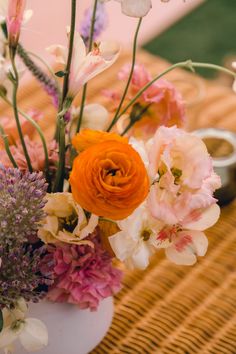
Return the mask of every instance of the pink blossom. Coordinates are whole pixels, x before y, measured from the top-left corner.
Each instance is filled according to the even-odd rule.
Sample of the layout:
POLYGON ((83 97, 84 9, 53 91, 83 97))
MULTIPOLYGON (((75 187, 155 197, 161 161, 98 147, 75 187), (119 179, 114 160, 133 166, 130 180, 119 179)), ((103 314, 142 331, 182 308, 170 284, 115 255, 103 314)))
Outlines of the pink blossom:
MULTIPOLYGON (((102 42, 98 45, 94 46, 94 48, 91 52, 87 53, 86 51, 86 47, 82 38, 77 31, 75 33, 74 46, 72 58, 70 79, 69 86, 69 91, 68 95, 73 98, 77 95, 79 91, 86 83, 97 75, 101 73, 112 65, 118 58, 120 49, 116 42, 102 42)), ((46 49, 55 57, 57 62, 65 65, 67 56, 68 49, 66 47, 59 45, 53 45, 46 49)))
POLYGON ((19 38, 21 26, 23 20, 23 16, 26 4, 26 0, 9 0, 8 8, 7 25, 9 44, 13 48, 17 46, 19 38))
POLYGON ((98 233, 96 231, 87 239, 93 242, 94 247, 87 245, 79 245, 59 244, 55 246, 49 246, 49 253, 43 261, 43 265, 42 269, 43 273, 54 273, 54 283, 50 288, 47 296, 49 300, 57 302, 66 302, 78 305, 82 309, 89 308, 92 310, 96 310, 101 300, 112 295, 120 289, 121 276, 122 272, 112 266, 112 257, 102 248, 98 233))
MULTIPOLYGON (((32 165, 34 171, 43 171, 45 166, 45 156, 43 147, 41 142, 37 142, 29 139, 29 136, 24 137, 28 152, 32 165)), ((16 145, 11 145, 10 148, 12 154, 19 168, 22 172, 26 172, 28 169, 27 163, 25 157, 21 143, 18 141, 16 145)), ((58 158, 57 149, 57 145, 55 141, 48 144, 48 149, 49 161, 52 165, 56 162, 58 158)), ((0 150, 0 160, 3 165, 7 168, 13 166, 5 150, 0 150)))
POLYGON ((204 256, 207 250, 208 245, 208 241, 203 231, 215 224, 219 217, 220 213, 220 207, 216 203, 205 209, 195 211, 184 220, 183 220, 182 224, 170 225, 165 225, 156 237, 155 248, 164 248, 167 258, 176 264, 181 265, 193 265, 197 260, 197 256, 204 256))
POLYGON ((201 139, 193 135, 175 127, 170 128, 160 127, 157 131, 150 147, 149 156, 150 165, 149 166, 149 173, 152 180, 153 181, 148 199, 148 204, 151 212, 154 217, 168 224, 176 224, 181 223, 194 211, 200 209, 209 207, 216 202, 213 193, 220 185, 220 178, 214 173, 211 158, 208 153, 205 145, 201 139))
MULTIPOLYGON (((8 137, 9 142, 10 144, 14 144, 19 138, 18 131, 16 125, 15 119, 12 117, 1 117, 0 119, 0 123, 4 128, 5 133, 8 137)), ((20 116, 20 121, 23 134, 23 135, 27 135, 30 138, 32 138, 35 132, 35 129, 31 123, 22 116, 20 116)), ((37 122, 38 121, 42 118, 42 114, 34 110, 32 110, 26 113, 37 122)), ((3 145, 1 138, 0 139, 0 150, 3 145)))
MULTIPOLYGON (((143 116, 142 119, 137 122, 129 132, 130 135, 146 139, 152 136, 158 127, 163 125, 168 127, 175 125, 182 127, 186 121, 186 117, 184 103, 181 95, 169 81, 162 79, 160 79, 152 84, 141 96, 137 101, 140 105, 144 107, 151 104, 147 111, 143 116)), ((151 81, 152 77, 143 65, 137 63, 134 68, 134 72, 132 78, 130 87, 127 98, 129 100, 137 94, 137 92, 151 81)), ((118 75, 119 80, 127 82, 130 71, 130 65, 125 65, 121 70, 118 75)), ((123 116, 120 120, 118 125, 118 129, 121 134, 127 124, 127 117, 123 116), (123 119, 125 123, 121 123, 123 119)), ((120 99, 118 99, 117 94, 114 92, 109 93, 105 91, 105 95, 117 105, 120 99)))

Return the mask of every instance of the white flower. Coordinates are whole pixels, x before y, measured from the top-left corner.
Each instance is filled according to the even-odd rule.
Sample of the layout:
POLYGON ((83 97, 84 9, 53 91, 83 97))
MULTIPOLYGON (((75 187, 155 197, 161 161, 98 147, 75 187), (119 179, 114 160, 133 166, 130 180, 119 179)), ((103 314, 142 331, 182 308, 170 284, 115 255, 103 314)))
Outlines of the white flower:
MULTIPOLYGON (((69 96, 75 97, 83 85, 96 76, 108 68, 115 62, 118 57, 120 49, 116 42, 102 42, 93 49, 90 53, 86 54, 86 47, 81 37, 78 32, 75 32, 74 45, 72 58, 70 79, 69 86, 69 96)), ((59 45, 53 45, 49 47, 46 50, 56 57, 56 61, 60 63, 65 65, 68 51, 66 47, 59 45)))
POLYGON ((145 142, 143 140, 139 140, 133 137, 132 136, 129 140, 129 144, 138 152, 146 168, 147 168, 149 164, 149 160, 147 148, 145 142))
POLYGON ((22 297, 17 303, 14 309, 9 310, 6 308, 3 309, 3 320, 4 326, 2 331, 0 334, 0 348, 4 349, 5 353, 12 352, 13 348, 13 344, 18 338, 23 346, 29 353, 31 353, 42 348, 48 344, 48 334, 47 329, 44 323, 38 319, 32 318, 26 318, 27 306, 25 301, 22 297))
MULTIPOLYGON (((121 8, 123 13, 128 16, 135 17, 144 17, 148 13, 152 6, 152 4, 151 0, 114 0, 121 3, 121 8)), ((106 2, 111 0, 99 0, 102 2, 106 2)))
MULTIPOLYGON (((106 108, 100 104, 94 103, 93 104, 89 104, 84 107, 83 117, 82 122, 81 128, 83 129, 84 128, 98 130, 104 131, 107 127, 109 120, 109 114, 106 108)), ((78 116, 80 111, 80 107, 77 108, 73 107, 72 112, 72 120, 78 119, 78 116)))
POLYGON ((135 268, 144 269, 148 266, 150 257, 155 251, 154 243, 157 235, 163 226, 160 222, 151 217, 147 209, 145 204, 143 204, 133 212, 128 218, 118 222, 117 223, 121 231, 110 237, 109 236, 109 241, 112 248, 117 258, 121 261, 125 263, 127 267, 132 269, 135 268))
POLYGON ((47 194, 47 202, 44 209, 47 215, 42 226, 39 228, 38 235, 45 243, 54 243, 59 241, 72 244, 76 244, 87 243, 87 241, 82 241, 84 238, 94 231, 98 223, 98 217, 92 214, 88 220, 82 208, 75 202, 71 193, 63 192, 65 193, 55 193, 47 194))
POLYGON ((165 226, 158 234, 155 243, 155 248, 165 248, 166 255, 169 260, 178 265, 193 265, 197 260, 197 256, 204 256, 208 247, 208 240, 203 231, 215 224, 219 217, 220 213, 220 207, 216 204, 214 204, 206 209, 201 211, 197 210, 190 214, 188 218, 180 225, 165 226))
POLYGON ((44 323, 41 321, 35 318, 28 318, 24 321, 24 325, 22 330, 19 336, 20 341, 22 345, 29 353, 33 351, 37 351, 39 350, 48 344, 48 334, 47 329, 44 323))

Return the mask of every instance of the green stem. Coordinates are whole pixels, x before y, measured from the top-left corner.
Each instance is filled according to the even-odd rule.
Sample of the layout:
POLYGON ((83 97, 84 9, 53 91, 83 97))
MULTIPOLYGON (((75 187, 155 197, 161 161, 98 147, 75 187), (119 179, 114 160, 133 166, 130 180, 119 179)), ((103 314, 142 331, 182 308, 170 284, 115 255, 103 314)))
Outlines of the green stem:
POLYGON ((65 123, 63 118, 60 118, 59 131, 59 139, 60 143, 59 150, 59 161, 57 170, 55 183, 54 188, 53 187, 54 192, 62 192, 63 190, 64 181, 65 169, 65 155, 66 151, 65 138, 65 131, 66 123, 65 123))
POLYGON ((130 72, 126 86, 120 102, 114 117, 110 125, 107 130, 109 132, 115 124, 119 115, 121 109, 124 101, 126 97, 128 91, 132 78, 134 70, 136 59, 137 47, 137 43, 138 35, 142 21, 142 18, 140 18, 138 22, 137 28, 135 34, 133 44, 132 59, 132 63, 130 72))
POLYGON ((28 168, 30 172, 33 172, 33 170, 30 159, 25 142, 21 127, 18 111, 17 106, 17 95, 19 83, 19 78, 15 63, 15 60, 13 56, 11 56, 11 61, 14 75, 13 82, 13 109, 15 117, 17 128, 21 143, 26 160, 28 168))
POLYGON ((2 126, 1 124, 0 127, 0 134, 4 142, 4 144, 5 150, 14 168, 18 168, 18 166, 16 162, 17 161, 15 161, 10 149, 8 139, 2 126))
POLYGON ((74 36, 75 32, 76 12, 76 0, 72 0, 71 3, 71 20, 70 31, 69 48, 67 62, 66 66, 64 79, 63 84, 62 100, 60 109, 58 110, 61 111, 66 97, 68 92, 69 84, 70 69, 71 67, 73 52, 74 36))
MULTIPOLYGON (((28 121, 32 124, 38 133, 42 142, 43 147, 45 156, 45 175, 48 176, 49 168, 49 162, 48 151, 46 141, 43 133, 39 125, 28 115, 24 112, 22 110, 18 109, 18 112, 28 121)), ((6 103, 12 107, 13 107, 13 104, 5 97, 1 96, 2 98, 6 103)))
POLYGON ((56 137, 58 137, 59 147, 59 161, 54 188, 54 192, 62 192, 64 183, 65 171, 65 152, 66 154, 65 130, 66 124, 64 120, 64 115, 68 110, 71 104, 71 100, 67 96, 69 85, 69 79, 73 53, 74 36, 75 32, 76 12, 76 0, 71 0, 71 19, 70 34, 68 55, 63 84, 62 98, 60 103, 59 112, 57 118, 57 124, 56 137))
POLYGON ((194 68, 200 67, 203 68, 208 68, 224 72, 236 78, 236 74, 232 71, 221 66, 219 66, 214 64, 195 62, 190 61, 192 60, 186 60, 188 61, 181 62, 174 64, 168 68, 158 75, 141 89, 125 107, 122 111, 122 112, 117 116, 116 123, 120 117, 127 112, 127 111, 139 98, 147 89, 159 79, 166 75, 168 73, 172 71, 177 68, 186 68, 194 72, 194 68))
POLYGON ((147 112, 148 108, 150 107, 152 103, 149 104, 143 108, 139 115, 134 118, 136 119, 131 119, 129 123, 122 133, 121 132, 121 136, 124 136, 133 125, 141 119, 143 115, 147 112))
MULTIPOLYGON (((92 18, 91 22, 90 35, 89 41, 88 52, 92 52, 91 51, 93 47, 93 43, 94 31, 96 19, 96 14, 98 2, 98 0, 95 0, 94 3, 92 18)), ((83 88, 81 102, 80 112, 79 114, 77 127, 76 132, 79 132, 81 127, 83 116, 84 108, 86 99, 87 91, 87 84, 85 84, 83 88)))

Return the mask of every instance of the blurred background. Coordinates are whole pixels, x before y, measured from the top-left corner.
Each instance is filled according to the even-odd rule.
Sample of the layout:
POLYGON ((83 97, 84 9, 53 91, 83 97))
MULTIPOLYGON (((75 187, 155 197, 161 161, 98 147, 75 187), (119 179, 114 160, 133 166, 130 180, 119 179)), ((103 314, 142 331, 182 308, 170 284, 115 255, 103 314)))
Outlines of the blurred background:
MULTIPOLYGON (((162 2, 159 0, 153 0, 153 9, 148 16, 144 18, 140 33, 139 42, 146 50, 155 55, 163 57, 172 62, 180 61, 191 58, 197 61, 207 61, 218 64, 223 64, 230 66, 233 58, 235 60, 236 52, 234 40, 235 36, 236 0, 169 0, 169 2, 162 2)), ((47 46, 57 43, 66 44, 65 26, 69 24, 70 14, 70 6, 68 6, 68 0, 40 0, 28 0, 28 7, 34 11, 34 15, 30 21, 25 27, 22 32, 22 40, 26 48, 48 59, 49 57, 45 50, 47 46)), ((115 1, 110 1, 106 3, 106 7, 109 17, 107 29, 102 36, 103 39, 115 39, 121 42, 125 48, 130 48, 137 21, 136 19, 127 17, 121 14, 120 9, 120 4, 115 1)), ((78 2, 77 21, 79 30, 79 23, 85 10, 91 3, 86 0, 80 0, 78 2)), ((212 71, 203 70, 199 72, 208 77, 212 77, 216 73, 212 71)))

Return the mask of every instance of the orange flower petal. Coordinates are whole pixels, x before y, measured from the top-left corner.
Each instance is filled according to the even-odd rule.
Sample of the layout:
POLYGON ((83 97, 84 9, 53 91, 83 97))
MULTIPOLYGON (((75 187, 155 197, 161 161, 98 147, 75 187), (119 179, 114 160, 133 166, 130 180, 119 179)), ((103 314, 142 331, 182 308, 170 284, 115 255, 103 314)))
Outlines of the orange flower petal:
POLYGON ((70 177, 70 182, 74 199, 86 210, 94 214, 115 220, 120 220, 125 218, 133 212, 146 198, 149 190, 149 179, 144 165, 139 155, 130 145, 117 141, 107 141, 95 144, 89 147, 75 158, 72 171, 70 177))
POLYGON ((72 138, 72 144, 77 151, 80 152, 87 149, 88 148, 93 145, 99 143, 106 141, 118 141, 122 143, 128 143, 128 139, 119 135, 115 133, 111 133, 100 131, 93 130, 89 129, 84 129, 79 133, 72 138))

